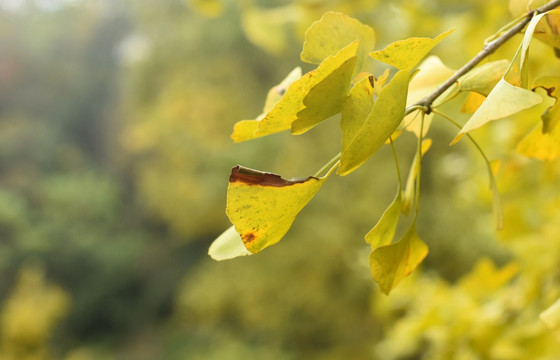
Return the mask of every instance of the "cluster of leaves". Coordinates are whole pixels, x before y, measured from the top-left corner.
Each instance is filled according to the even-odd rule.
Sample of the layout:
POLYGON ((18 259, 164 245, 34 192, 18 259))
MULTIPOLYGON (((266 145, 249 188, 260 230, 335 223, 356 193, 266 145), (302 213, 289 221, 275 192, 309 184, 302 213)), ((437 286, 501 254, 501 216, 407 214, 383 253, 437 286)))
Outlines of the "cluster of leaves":
MULTIPOLYGON (((438 58, 432 57, 419 64, 438 43, 451 34, 452 29, 434 38, 412 38, 392 43, 382 50, 374 51, 374 30, 341 13, 329 12, 307 30, 301 60, 319 66, 302 77, 299 67, 269 91, 263 112, 257 119, 240 121, 235 125, 232 137, 236 143, 287 130, 297 135, 307 132, 321 122, 339 114, 342 134, 342 151, 313 176, 303 179, 286 180, 277 175, 239 167, 232 169, 228 191, 227 214, 234 226, 219 237, 210 248, 210 255, 218 260, 257 253, 263 249, 278 242, 288 231, 296 216, 334 172, 342 176, 350 174, 361 166, 386 143, 392 145, 398 177, 397 194, 379 221, 365 237, 372 249, 369 259, 372 276, 386 295, 417 267, 428 253, 428 248, 416 232, 421 177, 422 157, 432 144, 426 136, 433 116, 438 115, 461 128, 451 145, 467 135, 486 160, 493 195, 496 226, 499 230, 503 225, 503 216, 495 179, 498 163, 489 161, 469 132, 496 120, 506 118, 542 103, 545 97, 556 99, 555 91, 560 77, 554 76, 537 79, 529 90, 527 63, 529 46, 537 28, 544 40, 555 48, 559 47, 556 26, 560 12, 554 10, 546 12, 531 12, 518 18, 490 39, 483 57, 500 45, 503 35, 531 15, 522 41, 511 61, 494 61, 475 68, 457 72, 456 81, 434 91, 448 70, 438 58), (403 130, 414 132, 418 138, 416 154, 404 187, 401 179, 398 158, 393 142, 403 130), (440 111, 439 107, 463 92, 471 94, 463 108, 475 112, 463 126, 440 111), (365 71, 371 58, 390 65, 397 70, 391 78, 389 68, 379 77, 365 71), (395 242, 395 232, 401 213, 408 215, 414 207, 413 216, 407 231, 395 242), (545 88, 546 96, 537 92, 537 88, 545 88)), ((543 126, 536 135, 531 134, 518 146, 521 154, 539 158, 547 157, 554 158, 560 143, 554 136, 558 117, 558 103, 553 103, 542 116, 543 126), (535 140, 532 136, 551 136, 551 141, 535 140)))

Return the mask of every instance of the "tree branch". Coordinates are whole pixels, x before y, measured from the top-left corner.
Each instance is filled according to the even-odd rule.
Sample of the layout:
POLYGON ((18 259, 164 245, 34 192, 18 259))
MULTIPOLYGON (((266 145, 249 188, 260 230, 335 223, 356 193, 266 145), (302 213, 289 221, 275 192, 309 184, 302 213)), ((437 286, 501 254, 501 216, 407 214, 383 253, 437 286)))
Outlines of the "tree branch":
POLYGON ((431 113, 431 107, 434 101, 449 88, 462 76, 469 72, 485 58, 494 52, 508 40, 518 33, 522 31, 524 27, 528 24, 535 15, 546 12, 560 6, 560 0, 553 0, 545 5, 534 10, 528 12, 522 20, 496 39, 485 45, 483 49, 473 58, 461 68, 457 72, 441 85, 432 93, 411 107, 422 107, 426 109, 426 114, 431 113))

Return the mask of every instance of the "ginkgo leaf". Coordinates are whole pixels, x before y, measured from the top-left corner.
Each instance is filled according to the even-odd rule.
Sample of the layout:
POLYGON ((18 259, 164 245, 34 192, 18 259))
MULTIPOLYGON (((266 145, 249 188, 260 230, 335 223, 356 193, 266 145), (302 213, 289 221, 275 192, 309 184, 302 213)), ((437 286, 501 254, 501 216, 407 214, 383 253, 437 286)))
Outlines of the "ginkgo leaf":
POLYGON ((232 226, 214 240, 209 249, 208 253, 213 259, 218 261, 223 260, 230 259, 241 256, 252 255, 252 253, 247 250, 244 245, 240 235, 236 230, 234 226, 232 226))
POLYGON ((343 148, 346 148, 349 144, 356 136, 362 127, 369 115, 373 106, 374 82, 371 76, 363 79, 354 85, 349 94, 344 100, 342 105, 341 118, 342 140, 343 148))
POLYGON ((508 68, 509 64, 508 60, 500 60, 487 63, 472 70, 458 79, 459 87, 460 91, 473 91, 483 96, 487 96, 503 76, 508 68))
MULTIPOLYGON (((455 71, 445 66, 437 56, 430 56, 418 66, 420 70, 416 76, 410 81, 407 99, 407 106, 413 105, 431 93, 440 85, 455 73, 455 71)), ((409 114, 404 118, 403 125, 409 131, 414 133, 419 137, 421 117, 417 115, 420 113, 416 111, 409 114)), ((433 114, 429 114, 424 116, 423 136, 425 136, 429 130, 433 114)), ((444 99, 438 98, 439 105, 444 99)))
POLYGON ((543 133, 548 133, 552 131, 560 122, 560 103, 559 99, 560 93, 560 76, 546 76, 538 79, 534 81, 533 87, 533 91, 537 88, 542 88, 546 90, 548 96, 555 99, 555 103, 544 112, 541 117, 543 123, 543 127, 542 129, 543 133))
POLYGON ((451 29, 437 36, 433 39, 429 38, 411 38, 404 40, 394 42, 390 44, 383 50, 371 52, 369 55, 375 59, 393 66, 402 70, 410 70, 416 66, 435 46, 455 30, 451 29))
POLYGON ((560 155, 560 126, 556 126, 553 130, 544 134, 542 128, 543 124, 540 124, 535 128, 524 138, 520 142, 517 147, 517 151, 522 155, 527 157, 550 161, 557 159, 560 155))
POLYGON ((301 55, 301 60, 308 63, 317 64, 321 63, 326 57, 335 55, 338 51, 354 41, 358 39, 360 44, 357 53, 358 58, 357 71, 362 71, 364 68, 364 60, 367 59, 367 54, 374 49, 375 43, 375 31, 370 27, 344 14, 336 12, 326 12, 321 19, 315 22, 307 29, 301 55))
POLYGON ((396 228, 398 224, 400 214, 401 202, 401 190, 400 186, 395 197, 391 203, 384 212, 375 226, 366 234, 365 238, 366 242, 370 244, 373 250, 381 246, 387 245, 391 243, 395 233, 396 228))
MULTIPOLYGON (((409 75, 409 71, 399 71, 393 78, 381 91, 371 111, 363 125, 353 139, 347 143, 348 145, 343 144, 341 159, 341 165, 337 173, 343 176, 349 174, 360 166, 372 155, 380 148, 396 129, 404 116, 408 86, 409 75)), ((346 130, 343 127, 343 137, 346 130)))
POLYGON ((269 90, 265 103, 263 110, 263 114, 270 112, 274 107, 281 99, 284 95, 291 84, 297 80, 302 77, 302 69, 298 66, 287 75, 280 83, 269 90))
POLYGON ((540 319, 551 329, 560 329, 560 298, 555 303, 548 308, 539 315, 540 319))
POLYGON ((313 197, 320 188, 330 173, 321 178, 311 177, 304 179, 285 180, 278 175, 258 171, 238 166, 233 168, 230 176, 227 194, 227 204, 226 213, 236 230, 240 235, 246 249, 253 253, 257 253, 263 249, 278 242, 290 228, 296 216, 313 197))
POLYGON ((370 255, 369 259, 372 276, 379 286, 382 292, 388 295, 393 288, 403 279, 411 273, 422 261, 428 253, 428 247, 419 237, 416 232, 414 223, 401 239, 395 243, 379 247, 373 250, 370 255))
POLYGON ((491 121, 502 119, 534 106, 544 101, 541 96, 533 92, 510 84, 502 78, 490 93, 486 99, 478 109, 467 122, 455 138, 450 144, 453 144, 460 140, 463 135, 472 130, 480 127, 491 121))
POLYGON ((330 74, 322 81, 312 88, 303 100, 305 108, 297 113, 297 118, 292 124, 292 133, 297 135, 305 132, 312 128, 320 122, 340 112, 343 100, 346 96, 350 87, 351 78, 355 68, 357 57, 353 56, 330 74))
POLYGON ((293 122, 297 119, 297 115, 299 111, 303 110, 305 106, 303 100, 310 90, 325 80, 329 82, 331 91, 339 92, 338 87, 343 86, 343 82, 336 78, 329 78, 329 75, 342 66, 350 59, 355 56, 358 46, 358 42, 354 42, 343 49, 334 56, 327 58, 320 64, 318 68, 308 73, 290 85, 285 95, 267 115, 259 121, 257 132, 254 135, 262 136, 290 129, 293 122))
POLYGON ((237 122, 234 126, 234 130, 231 137, 235 142, 240 142, 250 140, 255 138, 256 136, 254 135, 257 130, 258 126, 259 120, 242 120, 237 122))
MULTIPOLYGON (((407 181, 405 186, 405 190, 402 198, 401 207, 401 212, 406 215, 409 214, 411 209, 414 202, 415 186, 415 180, 418 174, 419 169, 420 159, 417 152, 416 152, 408 174, 407 181)), ((421 157, 430 149, 432 143, 432 139, 423 139, 421 147, 421 157)))

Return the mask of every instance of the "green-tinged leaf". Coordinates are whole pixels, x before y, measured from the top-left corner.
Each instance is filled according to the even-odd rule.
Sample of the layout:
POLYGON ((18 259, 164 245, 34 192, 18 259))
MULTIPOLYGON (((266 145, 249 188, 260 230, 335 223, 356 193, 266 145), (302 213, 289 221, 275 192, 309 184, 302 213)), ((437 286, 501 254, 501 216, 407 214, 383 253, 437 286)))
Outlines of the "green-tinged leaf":
POLYGON ((241 256, 252 255, 252 253, 247 250, 244 245, 240 235, 236 231, 234 226, 231 226, 215 240, 214 240, 209 249, 209 255, 215 260, 219 261, 223 260, 230 259, 241 256))
POLYGON ((371 52, 369 55, 375 59, 393 66, 402 70, 410 70, 416 66, 435 46, 454 31, 454 28, 439 35, 433 39, 429 38, 411 38, 391 43, 383 50, 371 52))
POLYGON ((483 96, 487 96, 503 76, 508 68, 509 64, 508 60, 500 60, 487 63, 470 71, 459 79, 459 87, 461 91, 474 91, 483 96))
POLYGON ((257 46, 272 54, 278 55, 284 51, 288 44, 288 35, 285 29, 286 23, 290 21, 288 14, 284 14, 278 9, 260 9, 255 7, 245 8, 242 14, 242 23, 243 29, 248 39, 257 46))
POLYGON ((305 179, 285 180, 278 175, 258 171, 237 166, 233 168, 230 176, 227 197, 227 204, 226 213, 240 235, 245 247, 252 253, 257 253, 263 249, 278 242, 290 228, 296 216, 318 191, 326 179, 328 175, 321 178, 309 177, 305 179))
MULTIPOLYGON (((343 175, 349 174, 360 166, 383 145, 388 138, 396 129, 403 118, 406 104, 406 96, 408 88, 409 71, 399 71, 387 85, 383 88, 374 104, 372 109, 365 122, 356 135, 353 140, 349 141, 346 146, 343 144, 341 159, 341 165, 338 170, 338 174, 343 175)), ((343 135, 346 130, 343 127, 343 135)))
POLYGON ((503 79, 501 79, 478 109, 467 122, 452 142, 453 144, 460 140, 463 135, 470 131, 480 127, 491 121, 502 119, 534 106, 544 101, 541 96, 531 91, 511 85, 503 79))
POLYGON ((540 319, 550 328, 554 330, 555 329, 560 329, 560 298, 555 303, 539 315, 540 319))
MULTIPOLYGON (((524 65, 528 58, 528 54, 529 46, 531 42, 535 28, 539 22, 545 14, 539 14, 534 16, 526 27, 524 36, 521 44, 520 63, 520 70, 523 75, 524 65)), ((522 85, 524 88, 526 84, 525 85, 523 80, 522 85)))
POLYGON ((557 159, 560 155, 560 126, 556 126, 553 130, 547 133, 543 133, 542 124, 540 124, 530 132, 526 137, 521 140, 517 147, 517 151, 522 155, 527 157, 550 161, 557 159))
POLYGON ((373 106, 374 82, 370 76, 361 80, 353 86, 348 96, 344 99, 342 107, 341 116, 342 144, 344 150, 349 144, 356 136, 362 127, 369 115, 373 106))
POLYGON ((301 60, 308 63, 317 64, 321 63, 325 58, 335 55, 338 51, 354 41, 358 39, 360 44, 357 52, 358 60, 357 70, 360 71, 364 69, 364 60, 367 59, 367 54, 374 49, 375 43, 375 33, 372 28, 344 14, 336 12, 326 12, 320 20, 315 22, 307 29, 301 55, 301 60))
POLYGON ((541 117, 543 123, 543 127, 542 129, 543 133, 548 133, 552 131, 560 122, 560 103, 559 99, 560 93, 560 76, 546 76, 538 79, 534 81, 533 87, 533 91, 537 88, 541 88, 545 89, 549 97, 555 98, 555 103, 544 112, 541 117))
POLYGON ((357 57, 353 56, 330 74, 322 81, 312 88, 303 100, 305 108, 297 113, 297 118, 292 124, 292 133, 297 135, 305 132, 312 128, 322 121, 340 112, 343 100, 346 96, 350 87, 351 78, 355 68, 357 57))
MULTIPOLYGON (((409 89, 407 99, 407 106, 411 106, 433 92, 436 88, 453 75, 455 71, 445 66, 437 56, 430 56, 419 65, 418 69, 420 70, 409 83, 409 89)), ((419 137, 421 117, 417 115, 420 113, 416 111, 409 114, 404 118, 403 125, 409 131, 414 133, 419 137)), ((429 114, 424 116, 423 136, 425 136, 429 130, 433 114, 429 114)), ((438 100, 438 105, 445 101, 442 95, 438 100)))
POLYGON ((281 83, 275 86, 269 90, 265 103, 263 114, 270 112, 274 107, 281 99, 285 94, 291 84, 297 80, 302 77, 302 72, 301 67, 298 66, 293 70, 283 79, 281 83))
POLYGON ((254 137, 267 135, 290 129, 293 122, 296 120, 298 112, 305 108, 303 100, 313 87, 317 86, 324 80, 328 78, 328 81, 337 80, 330 86, 332 91, 339 91, 336 86, 343 86, 337 79, 332 79, 327 77, 337 69, 342 66, 351 58, 355 56, 358 45, 358 42, 354 42, 343 49, 334 56, 326 59, 320 64, 318 68, 306 74, 302 77, 291 84, 286 93, 270 112, 265 115, 259 122, 257 131, 254 137))
POLYGON ((375 226, 366 234, 365 238, 366 242, 370 244, 373 249, 390 244, 394 236, 396 228, 398 224, 400 214, 401 202, 401 190, 400 186, 395 197, 391 203, 384 212, 375 226))
MULTIPOLYGON (((409 214, 411 209, 414 202, 415 188, 415 180, 418 174, 419 168, 420 159, 417 152, 416 152, 408 175, 404 193, 402 200, 401 207, 401 212, 406 215, 409 214)), ((432 139, 425 139, 422 141, 421 152, 422 157, 430 148, 432 143, 432 139)))
POLYGON ((428 253, 428 246, 418 237, 414 223, 401 239, 395 243, 379 247, 372 251, 369 258, 370 266, 373 278, 378 284, 382 292, 388 295, 393 288, 403 279, 411 273, 422 261, 428 253))

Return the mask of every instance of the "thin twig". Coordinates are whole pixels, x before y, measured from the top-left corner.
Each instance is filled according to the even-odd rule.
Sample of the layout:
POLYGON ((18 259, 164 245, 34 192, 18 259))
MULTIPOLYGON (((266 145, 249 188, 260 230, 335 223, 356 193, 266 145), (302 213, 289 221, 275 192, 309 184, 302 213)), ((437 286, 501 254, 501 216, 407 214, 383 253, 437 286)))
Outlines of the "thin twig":
POLYGON ((431 113, 431 107, 434 101, 449 88, 462 76, 471 70, 488 56, 494 52, 508 40, 518 33, 522 31, 535 15, 546 12, 560 6, 560 0, 553 0, 545 5, 529 12, 522 18, 520 22, 512 27, 505 33, 494 40, 486 44, 480 52, 433 92, 429 95, 410 107, 422 107, 426 109, 426 114, 431 113))

